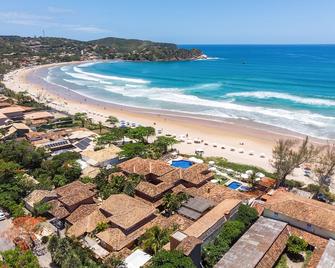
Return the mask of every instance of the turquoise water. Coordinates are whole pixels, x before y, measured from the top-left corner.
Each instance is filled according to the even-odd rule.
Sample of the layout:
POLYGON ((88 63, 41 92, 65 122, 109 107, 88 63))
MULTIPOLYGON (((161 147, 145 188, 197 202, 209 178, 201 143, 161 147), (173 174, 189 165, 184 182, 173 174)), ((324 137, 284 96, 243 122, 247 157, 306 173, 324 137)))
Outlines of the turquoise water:
POLYGON ((201 115, 241 119, 262 123, 325 139, 335 139, 335 46, 322 45, 318 46, 230 45, 197 45, 209 58, 205 60, 178 62, 103 62, 92 64, 69 65, 50 69, 47 81, 62 85, 86 96, 110 102, 129 106, 187 112, 193 116, 201 115))

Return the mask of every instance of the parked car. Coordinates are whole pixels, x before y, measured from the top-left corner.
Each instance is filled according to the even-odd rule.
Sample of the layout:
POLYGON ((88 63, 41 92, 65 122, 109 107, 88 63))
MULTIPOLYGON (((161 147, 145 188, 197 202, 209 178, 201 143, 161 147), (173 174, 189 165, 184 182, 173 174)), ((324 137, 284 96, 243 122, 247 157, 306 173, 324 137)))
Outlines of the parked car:
POLYGON ((53 219, 55 220, 51 220, 50 223, 55 226, 58 230, 63 230, 65 228, 65 224, 61 221, 57 219, 53 219))
POLYGON ((325 194, 321 193, 319 193, 315 195, 314 198, 315 199, 321 202, 328 203, 329 203, 329 201, 325 194))

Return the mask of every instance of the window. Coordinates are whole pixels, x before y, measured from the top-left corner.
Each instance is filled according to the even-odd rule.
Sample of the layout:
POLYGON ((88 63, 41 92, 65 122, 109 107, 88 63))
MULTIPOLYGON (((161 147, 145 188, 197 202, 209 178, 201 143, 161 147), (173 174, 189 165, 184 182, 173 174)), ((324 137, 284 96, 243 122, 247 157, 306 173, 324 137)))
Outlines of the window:
POLYGON ((307 227, 310 231, 312 229, 312 225, 311 224, 307 224, 307 227))
POLYGON ((276 212, 274 212, 274 214, 277 218, 278 217, 278 213, 276 212))

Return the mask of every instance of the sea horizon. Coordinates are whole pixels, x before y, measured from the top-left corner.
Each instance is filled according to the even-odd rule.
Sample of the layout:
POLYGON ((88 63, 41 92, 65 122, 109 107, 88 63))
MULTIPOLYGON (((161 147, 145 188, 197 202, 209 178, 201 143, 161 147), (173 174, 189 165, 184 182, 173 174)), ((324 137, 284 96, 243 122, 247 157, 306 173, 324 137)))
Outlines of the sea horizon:
POLYGON ((45 79, 49 82, 66 87, 82 95, 107 102, 131 107, 187 113, 193 116, 211 116, 226 119, 240 119, 275 127, 322 139, 335 139, 335 99, 333 92, 335 85, 335 80, 332 76, 332 67, 335 62, 335 47, 329 44, 327 49, 318 50, 319 45, 225 45, 184 45, 180 47, 188 48, 193 47, 201 49, 209 59, 183 62, 128 62, 120 61, 73 64, 50 69, 48 75, 45 79))

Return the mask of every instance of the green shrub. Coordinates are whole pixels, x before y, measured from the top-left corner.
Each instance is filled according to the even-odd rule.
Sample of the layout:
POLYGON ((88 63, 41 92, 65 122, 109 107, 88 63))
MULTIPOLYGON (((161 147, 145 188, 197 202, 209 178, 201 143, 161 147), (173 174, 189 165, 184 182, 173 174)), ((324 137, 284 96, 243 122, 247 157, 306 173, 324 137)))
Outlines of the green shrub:
POLYGON ((236 220, 229 220, 224 224, 215 240, 215 243, 221 243, 218 241, 224 241, 228 243, 229 244, 233 244, 240 236, 244 231, 245 229, 245 225, 242 221, 236 220))
POLYGON ((287 252, 291 254, 296 255, 300 254, 301 252, 306 250, 308 246, 308 243, 304 240, 303 239, 293 235, 291 235, 288 240, 287 245, 287 252))
POLYGON ((290 188, 288 189, 296 188, 300 188, 304 186, 304 183, 294 180, 290 180, 286 179, 284 183, 284 186, 290 188))
POLYGON ((236 219, 244 223, 247 228, 258 219, 258 213, 256 209, 246 205, 242 204, 239 208, 238 210, 237 217, 236 219))
POLYGON ((191 258, 185 256, 182 252, 174 250, 170 251, 161 250, 152 258, 150 263, 147 268, 170 268, 174 267, 183 268, 195 268, 195 267, 191 259, 191 258))

